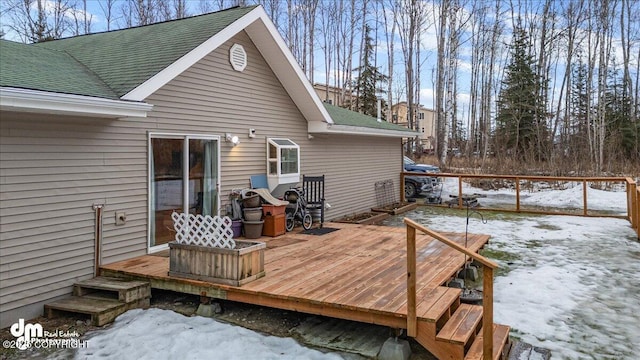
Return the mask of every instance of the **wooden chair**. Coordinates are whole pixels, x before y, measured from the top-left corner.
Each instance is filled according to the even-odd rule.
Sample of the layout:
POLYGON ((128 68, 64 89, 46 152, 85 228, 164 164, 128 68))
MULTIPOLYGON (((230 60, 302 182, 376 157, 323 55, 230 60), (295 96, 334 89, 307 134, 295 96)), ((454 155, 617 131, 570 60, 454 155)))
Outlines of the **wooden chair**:
POLYGON ((303 175, 303 189, 304 193, 307 203, 307 209, 312 210, 320 210, 320 228, 322 228, 324 221, 325 202, 324 191, 325 186, 324 185, 325 175, 317 176, 309 176, 303 175))

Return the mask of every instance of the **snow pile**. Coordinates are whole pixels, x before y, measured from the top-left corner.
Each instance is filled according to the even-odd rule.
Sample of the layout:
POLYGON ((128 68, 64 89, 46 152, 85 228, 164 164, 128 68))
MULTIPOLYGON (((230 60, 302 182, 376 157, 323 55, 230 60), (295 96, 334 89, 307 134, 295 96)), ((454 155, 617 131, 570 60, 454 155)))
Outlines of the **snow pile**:
POLYGON ((262 335, 256 332, 240 327, 218 322, 212 319, 197 316, 187 317, 171 311, 151 308, 147 310, 131 310, 118 317, 110 328, 93 332, 88 338, 89 344, 88 348, 78 350, 75 359, 101 358, 106 359, 214 359, 237 360, 254 359, 295 359, 324 360, 343 359, 336 353, 326 353, 303 347, 293 339, 262 335))

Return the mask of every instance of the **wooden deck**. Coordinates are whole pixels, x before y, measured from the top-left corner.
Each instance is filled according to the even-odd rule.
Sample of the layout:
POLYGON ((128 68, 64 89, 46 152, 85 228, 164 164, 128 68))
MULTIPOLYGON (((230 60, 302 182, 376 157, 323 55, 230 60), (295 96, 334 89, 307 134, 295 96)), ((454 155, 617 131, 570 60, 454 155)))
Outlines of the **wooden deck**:
MULTIPOLYGON (((268 244, 265 253, 265 266, 266 276, 239 287, 224 285, 168 276, 169 260, 166 256, 148 255, 102 266, 101 275, 125 277, 149 281, 152 288, 176 291, 289 310, 400 328, 407 328, 407 304, 406 229, 366 225, 328 223, 324 226, 340 229, 324 235, 309 235, 293 232, 274 238, 260 238, 268 244)), ((464 255, 426 235, 418 235, 416 241, 417 258, 416 287, 418 320, 442 326, 459 306, 459 289, 442 287, 464 266, 465 259, 464 255)), ((476 253, 489 240, 489 236, 469 234, 467 244, 468 249, 476 253)), ((464 246, 465 235, 448 233, 447 237, 464 246)))

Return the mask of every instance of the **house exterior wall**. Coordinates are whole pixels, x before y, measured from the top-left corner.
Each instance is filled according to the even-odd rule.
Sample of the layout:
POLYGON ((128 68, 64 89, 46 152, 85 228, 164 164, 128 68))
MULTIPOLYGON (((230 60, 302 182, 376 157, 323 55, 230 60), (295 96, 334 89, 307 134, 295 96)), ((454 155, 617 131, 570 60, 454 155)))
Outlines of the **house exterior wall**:
POLYGON ((40 314, 46 301, 70 294, 72 284, 78 280, 90 278, 94 271, 94 204, 105 204, 103 260, 111 261, 145 253, 146 215, 146 145, 144 125, 118 120, 94 119, 27 114, 14 114, 2 112, 0 119, 0 327, 10 326, 18 317, 31 318, 40 314), (115 210, 127 211, 127 226, 115 226, 115 210))
POLYGON ((240 33, 145 100, 154 105, 154 110, 144 119, 92 119, 44 115, 3 113, 0 117, 0 216, 0 327, 9 326, 20 317, 31 318, 41 314, 43 304, 58 297, 69 295, 73 283, 93 276, 94 218, 93 203, 104 204, 102 264, 147 254, 148 182, 148 132, 217 135, 231 133, 240 137, 241 143, 235 147, 221 140, 221 197, 223 210, 231 190, 248 187, 250 175, 266 173, 266 137, 286 137, 300 145, 301 173, 311 175, 326 174, 326 200, 333 207, 325 213, 328 219, 367 210, 377 204, 373 184, 378 180, 393 179, 399 198, 399 174, 402 167, 400 139, 341 135, 319 135, 309 139, 306 121, 245 33, 240 33), (229 48, 235 43, 242 44, 247 52, 248 66, 243 72, 234 71, 229 63, 229 48), (126 225, 115 226, 115 211, 126 211, 126 225), (256 138, 248 138, 249 127, 256 129, 256 138))

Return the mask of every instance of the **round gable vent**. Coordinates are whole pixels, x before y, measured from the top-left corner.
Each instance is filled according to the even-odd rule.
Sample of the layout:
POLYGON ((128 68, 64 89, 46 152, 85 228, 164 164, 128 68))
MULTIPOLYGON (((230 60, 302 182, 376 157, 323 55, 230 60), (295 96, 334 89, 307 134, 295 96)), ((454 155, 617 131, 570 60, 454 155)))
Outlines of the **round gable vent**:
POLYGON ((230 62, 234 70, 242 72, 246 68, 247 64, 247 56, 243 46, 238 44, 234 44, 230 49, 230 62))

